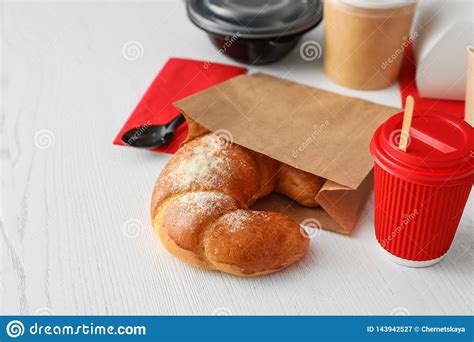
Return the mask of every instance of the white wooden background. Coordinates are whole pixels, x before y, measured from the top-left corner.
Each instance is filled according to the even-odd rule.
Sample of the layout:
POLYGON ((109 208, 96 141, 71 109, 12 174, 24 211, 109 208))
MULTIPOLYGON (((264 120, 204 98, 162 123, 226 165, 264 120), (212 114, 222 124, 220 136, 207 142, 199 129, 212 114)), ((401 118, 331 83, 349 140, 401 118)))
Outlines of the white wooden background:
MULTIPOLYGON (((216 52, 204 33, 188 22, 182 1, 92 2, 22 2, 2 3, 2 111, 1 115, 2 211, 0 230, 1 278, 1 314, 365 314, 471 314, 473 310, 473 200, 471 196, 453 245, 445 260, 433 267, 424 269, 405 268, 387 261, 377 248, 373 235, 372 201, 368 203, 358 226, 350 237, 325 232, 313 239, 308 255, 296 266, 271 276, 247 279, 195 269, 170 256, 159 243, 149 224, 149 203, 152 187, 168 156, 113 146, 113 138, 166 59, 175 56, 232 62, 216 52), (138 54, 134 56, 122 53, 127 42, 138 42, 138 54)), ((342 93, 363 97, 384 104, 401 106, 397 86, 379 92, 355 92, 333 85, 323 75, 320 61, 304 62, 296 50, 278 64, 254 69, 342 93)), ((303 38, 321 42, 322 27, 303 38)))

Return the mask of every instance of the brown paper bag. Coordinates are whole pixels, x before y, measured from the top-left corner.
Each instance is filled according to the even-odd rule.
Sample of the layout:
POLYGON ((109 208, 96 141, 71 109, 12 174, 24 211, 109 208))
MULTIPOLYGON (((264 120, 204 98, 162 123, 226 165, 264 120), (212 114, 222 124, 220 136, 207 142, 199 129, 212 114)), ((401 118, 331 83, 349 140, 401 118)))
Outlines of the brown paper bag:
POLYGON ((345 96, 306 86, 286 80, 262 74, 238 76, 218 85, 174 103, 184 114, 190 118, 189 131, 190 136, 200 134, 203 126, 212 131, 224 130, 238 144, 300 169, 327 179, 317 198, 321 208, 305 208, 280 195, 273 194, 257 202, 254 207, 258 210, 269 209, 282 212, 299 222, 303 222, 308 219, 317 221, 321 228, 349 234, 355 225, 372 188, 372 171, 373 163, 369 150, 369 143, 376 128, 390 116, 400 111, 396 108, 376 104, 363 100, 345 96))

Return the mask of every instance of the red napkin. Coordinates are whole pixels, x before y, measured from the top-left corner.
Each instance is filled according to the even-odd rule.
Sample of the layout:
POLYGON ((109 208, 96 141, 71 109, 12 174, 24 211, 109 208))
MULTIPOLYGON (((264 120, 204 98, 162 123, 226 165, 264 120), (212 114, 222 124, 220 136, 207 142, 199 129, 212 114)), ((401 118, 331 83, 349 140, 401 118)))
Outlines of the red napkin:
MULTIPOLYGON (((141 125, 155 125, 164 124, 168 122, 179 114, 179 110, 174 107, 172 103, 186 97, 215 85, 228 79, 247 72, 245 68, 201 61, 187 59, 171 58, 166 63, 148 89, 127 121, 114 140, 114 144, 119 145, 126 145, 121 140, 121 136, 128 130, 141 125)), ((172 141, 166 145, 152 150, 157 152, 174 153, 178 149, 181 143, 187 137, 187 124, 183 123, 176 131, 172 141)))
POLYGON ((464 101, 443 100, 439 99, 432 99, 420 97, 416 83, 416 64, 412 45, 410 44, 405 50, 404 57, 400 74, 399 81, 402 100, 402 105, 404 108, 407 95, 412 95, 415 101, 415 108, 422 111, 435 110, 464 118, 465 105, 464 101))

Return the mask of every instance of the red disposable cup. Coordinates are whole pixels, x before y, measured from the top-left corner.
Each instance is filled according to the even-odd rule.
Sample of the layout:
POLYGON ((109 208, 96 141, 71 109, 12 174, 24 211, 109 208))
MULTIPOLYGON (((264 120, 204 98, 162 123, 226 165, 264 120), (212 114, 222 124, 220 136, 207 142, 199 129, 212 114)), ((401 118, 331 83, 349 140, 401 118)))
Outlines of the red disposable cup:
POLYGON ((406 266, 423 267, 432 265, 440 261, 448 250, 452 242, 474 181, 474 128, 461 119, 447 114, 432 111, 414 115, 406 153, 398 148, 399 141, 403 138, 401 132, 403 113, 399 113, 390 118, 377 129, 370 144, 370 150, 374 160, 374 197, 375 231, 376 239, 393 261, 406 266))

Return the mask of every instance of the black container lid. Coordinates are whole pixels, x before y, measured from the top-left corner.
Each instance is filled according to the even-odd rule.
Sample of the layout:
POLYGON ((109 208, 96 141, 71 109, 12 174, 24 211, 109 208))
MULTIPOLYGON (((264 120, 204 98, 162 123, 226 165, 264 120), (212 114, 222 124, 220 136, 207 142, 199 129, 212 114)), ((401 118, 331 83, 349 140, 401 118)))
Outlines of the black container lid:
POLYGON ((208 32, 229 37, 238 33, 238 37, 257 39, 280 37, 304 33, 318 24, 322 18, 322 0, 187 0, 187 11, 192 22, 199 27, 208 32))

